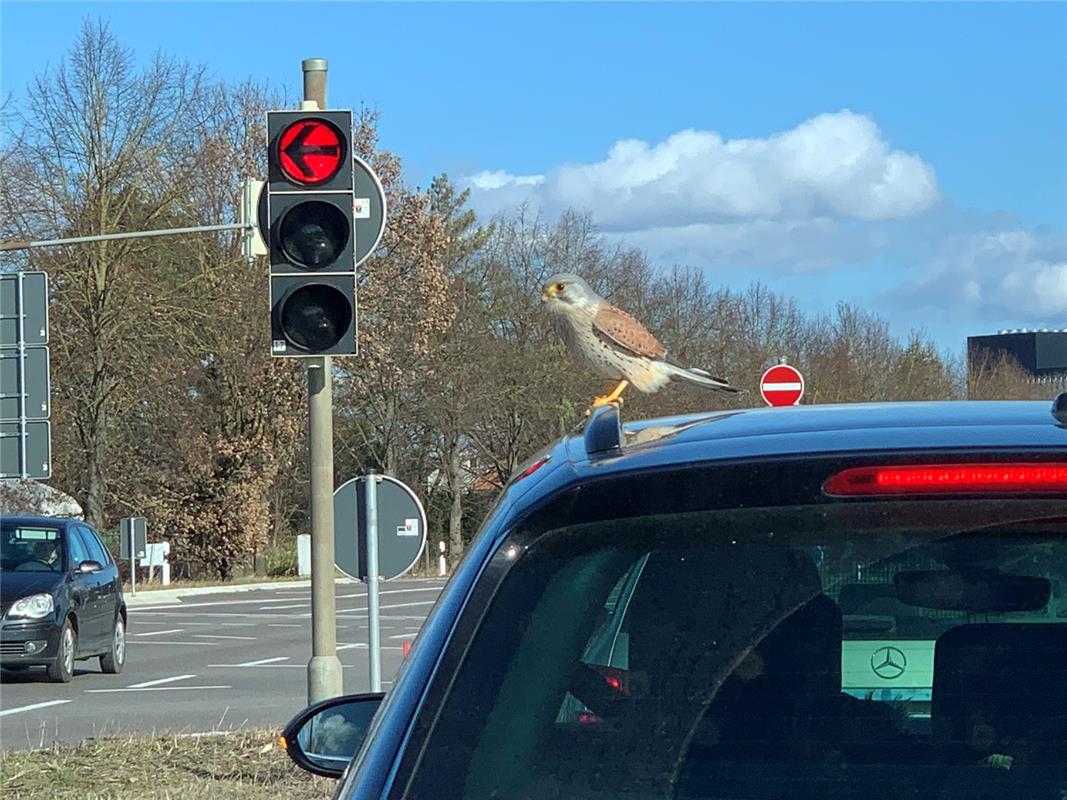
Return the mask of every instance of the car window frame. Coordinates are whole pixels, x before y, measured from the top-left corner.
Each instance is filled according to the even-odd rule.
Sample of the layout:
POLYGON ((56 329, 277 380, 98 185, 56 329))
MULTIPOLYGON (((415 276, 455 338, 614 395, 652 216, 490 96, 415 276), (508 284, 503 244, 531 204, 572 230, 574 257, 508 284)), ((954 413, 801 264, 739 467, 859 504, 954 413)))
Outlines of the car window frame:
POLYGON ((100 538, 90 526, 85 525, 76 526, 89 553, 91 560, 95 560, 103 566, 109 566, 112 562, 110 554, 100 538))
POLYGON ((91 559, 89 553, 89 549, 81 535, 80 526, 74 525, 70 525, 66 527, 65 534, 68 542, 67 549, 70 559, 68 570, 73 570, 77 568, 80 563, 91 559), (80 547, 84 557, 79 559, 76 555, 75 551, 75 547, 80 547))

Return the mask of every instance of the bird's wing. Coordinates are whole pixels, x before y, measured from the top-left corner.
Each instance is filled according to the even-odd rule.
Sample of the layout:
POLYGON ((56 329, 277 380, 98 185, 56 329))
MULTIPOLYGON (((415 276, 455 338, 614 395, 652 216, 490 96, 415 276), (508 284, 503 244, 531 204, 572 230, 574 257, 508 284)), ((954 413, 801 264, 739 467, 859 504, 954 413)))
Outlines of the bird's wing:
POLYGON ((653 359, 662 359, 666 354, 666 348, 639 322, 629 314, 609 304, 602 302, 593 319, 593 329, 596 334, 607 341, 636 355, 653 359))

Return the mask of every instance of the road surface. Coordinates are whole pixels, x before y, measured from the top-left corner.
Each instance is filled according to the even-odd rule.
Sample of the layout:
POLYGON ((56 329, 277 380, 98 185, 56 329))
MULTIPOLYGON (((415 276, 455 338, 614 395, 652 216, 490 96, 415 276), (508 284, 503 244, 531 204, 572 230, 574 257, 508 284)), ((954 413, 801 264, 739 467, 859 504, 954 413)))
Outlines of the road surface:
MULTIPOLYGON (((119 675, 101 674, 98 659, 76 663, 75 677, 70 684, 51 684, 40 669, 0 672, 0 747, 6 749, 48 746, 54 742, 75 743, 90 737, 150 731, 204 732, 262 725, 281 725, 307 703, 306 665, 310 657, 310 587, 267 589, 192 596, 178 602, 130 607, 126 669, 119 675)), ((406 579, 383 584, 380 600, 383 690, 401 663, 404 641, 412 641, 442 588, 443 580, 406 579)), ((355 583, 337 583, 338 655, 342 662, 345 692, 369 691, 365 586, 355 583)))

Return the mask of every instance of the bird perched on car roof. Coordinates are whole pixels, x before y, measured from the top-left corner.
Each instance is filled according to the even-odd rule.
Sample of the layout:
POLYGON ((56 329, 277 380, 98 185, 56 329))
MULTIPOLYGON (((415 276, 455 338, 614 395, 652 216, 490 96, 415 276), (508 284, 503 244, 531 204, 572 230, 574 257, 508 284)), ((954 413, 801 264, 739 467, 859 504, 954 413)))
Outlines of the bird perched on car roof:
POLYGON ((593 407, 621 401, 622 393, 630 384, 643 393, 654 393, 673 380, 681 380, 713 390, 735 393, 739 391, 726 380, 699 369, 682 367, 667 360, 666 349, 638 320, 601 297, 578 275, 563 273, 550 277, 543 286, 542 301, 553 314, 556 325, 570 350, 582 361, 600 375, 619 381, 612 392, 594 399, 593 407))

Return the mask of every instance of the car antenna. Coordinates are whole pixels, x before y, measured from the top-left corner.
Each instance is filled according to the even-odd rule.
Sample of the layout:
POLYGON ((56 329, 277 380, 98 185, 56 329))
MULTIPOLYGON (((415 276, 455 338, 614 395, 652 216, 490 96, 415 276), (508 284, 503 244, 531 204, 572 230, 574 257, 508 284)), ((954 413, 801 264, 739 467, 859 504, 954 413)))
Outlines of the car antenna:
POLYGON ((1061 427, 1067 427, 1067 392, 1061 392, 1054 398, 1051 411, 1053 416, 1061 427))
POLYGON ((613 402, 593 409, 586 423, 584 431, 584 441, 586 452, 589 457, 601 457, 621 452, 623 434, 619 406, 613 402))

